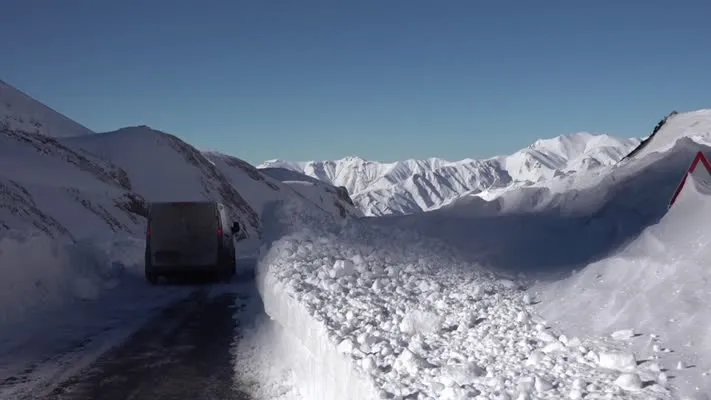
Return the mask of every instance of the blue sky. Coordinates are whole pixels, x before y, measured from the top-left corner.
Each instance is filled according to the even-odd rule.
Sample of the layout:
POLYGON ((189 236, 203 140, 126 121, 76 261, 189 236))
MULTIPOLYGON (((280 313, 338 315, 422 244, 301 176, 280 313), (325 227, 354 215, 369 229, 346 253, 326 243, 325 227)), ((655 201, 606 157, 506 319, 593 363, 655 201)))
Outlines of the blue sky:
POLYGON ((480 1, 368 0, 310 1, 228 0, 190 1, 2 0, 0 78, 92 129, 100 132, 143 123, 174 134, 200 148, 221 150, 255 163, 272 158, 299 160, 339 158, 350 154, 383 161, 434 156, 455 159, 510 153, 538 139, 584 130, 624 136, 645 136, 667 112, 711 108, 711 4, 707 1, 480 1))

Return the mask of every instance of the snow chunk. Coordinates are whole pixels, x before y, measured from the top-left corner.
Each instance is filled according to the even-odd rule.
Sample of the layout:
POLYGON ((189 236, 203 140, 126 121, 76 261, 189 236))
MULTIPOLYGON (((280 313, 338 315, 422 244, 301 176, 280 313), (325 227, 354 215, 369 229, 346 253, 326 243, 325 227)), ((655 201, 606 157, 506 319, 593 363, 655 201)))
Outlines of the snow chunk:
POLYGON ((460 385, 462 386, 475 383, 479 377, 486 376, 486 370, 475 363, 466 363, 468 364, 450 365, 445 367, 440 381, 447 386, 460 385))
POLYGON ((538 339, 544 342, 549 343, 557 341, 556 337, 550 333, 545 331, 542 331, 538 332, 537 337, 538 339))
POLYGON ((632 391, 637 391, 641 389, 643 385, 642 381, 638 374, 634 373, 626 373, 619 376, 615 381, 618 386, 625 390, 632 391))
POLYGON ((330 273, 331 278, 335 279, 351 275, 355 272, 355 263, 350 260, 336 260, 330 273))
POLYGON ((545 357, 543 353, 538 351, 533 351, 529 356, 526 361, 526 365, 533 366, 538 365, 544 358, 545 357))
POLYGON ((534 383, 537 392, 541 393, 546 392, 550 390, 554 387, 552 383, 547 380, 542 378, 536 375, 535 380, 535 385, 534 383))
POLYGON ((349 354, 352 353, 355 347, 353 342, 349 339, 343 339, 345 340, 341 341, 337 347, 338 352, 341 353, 345 353, 349 354))
POLYGON ((622 372, 631 372, 636 370, 637 366, 637 360, 633 353, 613 353, 600 353, 598 363, 600 367, 612 370, 616 370, 622 372))
POLYGON ((557 352, 564 351, 566 348, 564 344, 560 342, 553 342, 548 344, 541 350, 545 353, 552 353, 557 352))
POLYGON ((626 329, 624 330, 620 330, 616 331, 611 334, 611 337, 616 340, 627 340, 632 339, 635 335, 635 331, 632 329, 626 329))
POLYGON ((534 301, 532 297, 529 293, 525 293, 522 298, 523 303, 527 305, 530 305, 534 303, 534 301))
POLYGON ((422 369, 431 367, 431 365, 422 357, 414 353, 408 349, 404 349, 402 353, 398 356, 395 362, 394 367, 399 370, 410 374, 411 375, 416 375, 422 369))
POLYGON ((433 312, 429 311, 414 310, 408 313, 403 319, 399 326, 401 332, 409 334, 418 334, 416 333, 425 334, 434 332, 440 329, 442 322, 442 318, 433 312))

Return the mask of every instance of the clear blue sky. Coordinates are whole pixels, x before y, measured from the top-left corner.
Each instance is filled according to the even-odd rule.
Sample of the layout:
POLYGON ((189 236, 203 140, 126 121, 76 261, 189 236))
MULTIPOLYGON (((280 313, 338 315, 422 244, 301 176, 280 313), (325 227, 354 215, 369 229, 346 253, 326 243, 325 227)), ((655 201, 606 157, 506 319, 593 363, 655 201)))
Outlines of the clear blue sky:
POLYGON ((0 0, 1 19, 0 78, 98 132, 143 124, 175 134, 202 149, 217 149, 257 163, 274 157, 293 160, 328 159, 351 155, 380 160, 435 156, 454 159, 510 153, 539 138, 585 130, 624 136, 645 136, 667 112, 711 108, 711 2, 707 1, 525 1, 343 0, 331 1, 147 0, 0 0))

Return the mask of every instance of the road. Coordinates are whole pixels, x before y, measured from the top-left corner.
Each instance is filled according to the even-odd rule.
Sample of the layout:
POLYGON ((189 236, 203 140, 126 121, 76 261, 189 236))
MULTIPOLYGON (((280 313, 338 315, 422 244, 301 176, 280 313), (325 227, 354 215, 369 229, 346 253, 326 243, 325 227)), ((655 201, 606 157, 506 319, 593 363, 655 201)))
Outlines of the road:
POLYGON ((77 400, 100 399, 104 400, 179 399, 223 399, 246 400, 251 398, 234 382, 234 369, 231 350, 240 338, 240 322, 239 313, 245 311, 249 298, 248 294, 230 293, 210 295, 208 289, 202 288, 197 290, 186 299, 176 302, 163 310, 122 344, 99 357, 92 365, 56 387, 45 398, 55 400, 77 400))

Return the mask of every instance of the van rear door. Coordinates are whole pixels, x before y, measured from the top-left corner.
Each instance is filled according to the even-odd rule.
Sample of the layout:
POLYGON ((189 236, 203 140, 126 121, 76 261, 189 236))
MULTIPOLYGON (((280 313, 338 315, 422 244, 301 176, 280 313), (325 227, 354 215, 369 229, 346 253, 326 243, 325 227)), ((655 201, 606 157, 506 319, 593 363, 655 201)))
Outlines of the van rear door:
POLYGON ((174 265, 191 266, 214 265, 218 258, 218 220, 216 204, 212 203, 164 203, 154 205, 151 210, 151 234, 150 241, 154 265, 174 265))

